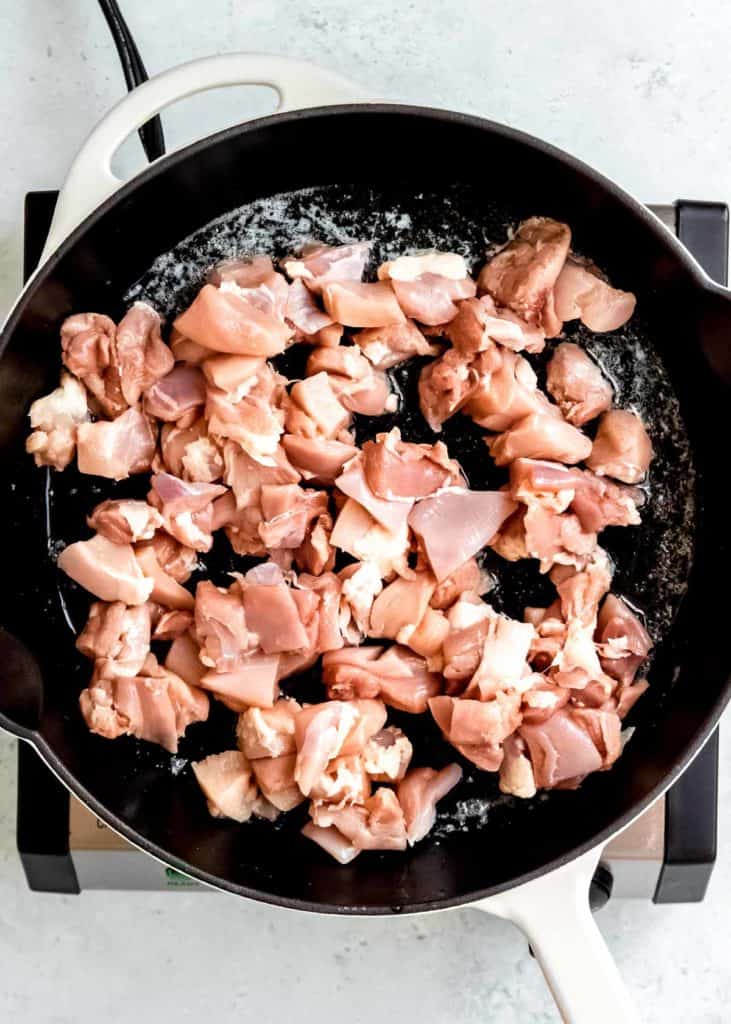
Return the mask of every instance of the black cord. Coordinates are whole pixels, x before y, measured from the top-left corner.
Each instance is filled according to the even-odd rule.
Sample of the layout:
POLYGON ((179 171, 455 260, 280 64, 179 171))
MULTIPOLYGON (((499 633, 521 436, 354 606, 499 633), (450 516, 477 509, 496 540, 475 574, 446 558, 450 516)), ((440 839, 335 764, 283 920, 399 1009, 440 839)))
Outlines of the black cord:
MULTIPOLYGON (((127 24, 115 0, 99 0, 99 5, 104 15, 113 38, 122 66, 127 87, 130 91, 147 80, 148 75, 141 57, 127 24)), ((151 161, 165 154, 165 141, 160 117, 156 116, 139 129, 140 140, 148 160, 151 161)))

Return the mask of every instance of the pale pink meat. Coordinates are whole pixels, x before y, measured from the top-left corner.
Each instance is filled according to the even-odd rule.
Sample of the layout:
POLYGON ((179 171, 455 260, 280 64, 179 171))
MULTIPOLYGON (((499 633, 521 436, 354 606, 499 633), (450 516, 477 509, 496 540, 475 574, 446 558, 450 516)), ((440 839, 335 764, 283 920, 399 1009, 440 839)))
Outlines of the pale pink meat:
POLYGON ((424 838, 432 828, 436 820, 436 805, 461 781, 462 771, 459 765, 453 763, 439 771, 426 767, 412 769, 399 784, 397 790, 397 797, 403 811, 406 825, 408 842, 411 846, 424 838))
POLYGON ((356 804, 362 804, 371 796, 371 781, 365 770, 363 759, 357 755, 347 755, 332 759, 312 786, 309 796, 317 804, 327 804, 329 809, 333 810, 356 804))
POLYGON ((519 736, 526 743, 537 788, 552 788, 558 784, 581 778, 602 767, 603 757, 587 730, 580 725, 574 716, 578 713, 563 709, 557 711, 542 723, 535 725, 523 725, 520 729, 519 736))
POLYGON ((397 365, 415 356, 436 355, 439 348, 427 339, 412 320, 407 319, 402 322, 382 327, 366 328, 354 334, 353 339, 355 343, 376 369, 385 370, 397 365))
POLYGON ((654 454, 652 444, 643 423, 637 414, 628 410, 614 409, 607 412, 602 416, 591 451, 586 460, 586 465, 599 476, 609 476, 628 484, 636 484, 645 477, 654 454))
POLYGON ((324 492, 300 487, 298 484, 266 484, 261 487, 260 502, 263 518, 258 527, 259 534, 266 548, 270 550, 277 548, 296 549, 302 545, 318 517, 327 512, 328 504, 327 496, 324 492))
POLYGON ((212 502, 226 493, 226 488, 218 484, 184 481, 167 473, 160 473, 152 476, 152 495, 158 506, 168 532, 183 545, 198 551, 208 551, 212 545, 212 502))
POLYGON ((302 570, 315 576, 330 572, 334 566, 337 552, 331 543, 331 538, 333 527, 333 521, 329 512, 322 512, 311 525, 303 542, 296 551, 294 556, 296 564, 302 570))
POLYGON ((305 799, 295 781, 294 774, 296 758, 294 753, 277 757, 260 758, 253 761, 251 767, 262 795, 279 811, 286 812, 301 804, 305 799))
POLYGON ((618 680, 625 686, 632 684, 639 668, 652 647, 652 640, 639 618, 623 600, 609 593, 605 598, 598 615, 595 639, 599 647, 602 669, 610 676, 618 680))
POLYGON ((447 323, 455 318, 459 308, 458 301, 474 297, 476 290, 475 282, 468 277, 457 280, 427 272, 411 280, 391 279, 391 286, 401 309, 406 316, 428 326, 435 326, 447 323))
POLYGON ((175 326, 182 334, 206 348, 225 353, 269 357, 284 351, 293 333, 272 302, 268 308, 261 308, 254 292, 267 286, 261 284, 255 289, 242 289, 235 284, 223 282, 221 286, 204 285, 189 308, 176 319, 175 326))
POLYGON ((561 331, 561 321, 553 309, 553 289, 567 259, 572 233, 567 225, 545 217, 532 217, 520 224, 514 237, 485 265, 478 278, 478 290, 488 292, 499 305, 509 307, 529 323, 541 326, 547 337, 553 337, 561 331))
POLYGON ((86 393, 82 385, 69 373, 62 373, 59 387, 33 402, 29 411, 29 415, 32 432, 26 440, 25 448, 28 453, 33 455, 36 466, 50 466, 61 471, 67 467, 75 455, 78 427, 89 419, 86 393))
POLYGON ((542 329, 524 321, 509 309, 498 310, 490 295, 483 295, 480 299, 469 298, 459 304, 458 312, 445 329, 445 335, 459 352, 467 357, 489 348, 493 341, 515 351, 541 352, 546 344, 542 329))
POLYGON ((521 356, 509 350, 485 352, 471 364, 474 372, 477 376, 477 385, 462 410, 484 428, 503 432, 525 417, 532 414, 550 416, 561 419, 559 409, 551 404, 537 385, 537 378, 530 364, 521 356))
POLYGON ((248 759, 275 758, 296 753, 295 730, 295 720, 302 706, 294 699, 281 698, 270 708, 250 707, 239 716, 236 729, 237 743, 248 759))
POLYGON ((505 465, 519 458, 545 459, 572 464, 589 459, 592 449, 592 441, 579 430, 562 419, 541 413, 533 413, 514 423, 506 432, 486 441, 491 454, 497 465, 505 465))
POLYGON ((285 316, 305 338, 310 338, 326 327, 333 325, 333 319, 318 306, 309 288, 298 278, 293 281, 289 289, 285 316))
POLYGON ((256 380, 265 368, 265 357, 229 354, 210 355, 210 350, 206 350, 206 358, 201 364, 201 369, 207 381, 217 389, 226 393, 227 397, 234 402, 243 398, 254 385, 256 380))
POLYGON ((335 486, 364 509, 385 529, 395 536, 405 529, 413 504, 412 499, 390 500, 378 497, 371 489, 366 478, 364 456, 360 455, 346 466, 344 471, 335 481, 335 486))
POLYGON ((452 606, 464 592, 482 593, 483 584, 483 575, 479 565, 475 558, 470 558, 438 584, 430 600, 430 605, 436 609, 445 610, 452 606))
POLYGON ((174 362, 172 353, 162 340, 160 333, 161 317, 149 306, 142 302, 135 302, 118 325, 112 351, 118 369, 121 392, 125 403, 133 407, 148 389, 172 370, 174 362))
POLYGON ((272 654, 303 649, 308 646, 308 639, 291 591, 283 582, 261 583, 249 582, 247 573, 247 581, 243 594, 243 599, 247 625, 250 632, 258 637, 259 646, 266 654, 272 654))
POLYGON ((574 260, 568 259, 560 273, 554 287, 554 298, 557 317, 563 321, 579 319, 592 331, 601 332, 616 330, 625 324, 633 315, 637 303, 634 294, 613 288, 597 274, 574 260))
POLYGON ((547 367, 547 389, 558 405, 567 421, 578 427, 591 420, 609 408, 612 403, 613 391, 610 383, 606 380, 597 364, 577 345, 565 341, 557 347, 547 367))
POLYGON ((319 437, 311 438, 286 433, 282 439, 282 446, 292 466, 307 480, 311 480, 330 486, 342 470, 345 463, 355 456, 358 450, 356 446, 336 440, 327 440, 319 437))
POLYGON ((497 771, 502 763, 503 755, 502 745, 505 739, 512 734, 521 723, 520 706, 520 695, 499 693, 494 699, 486 701, 440 696, 433 698, 429 703, 430 710, 445 738, 464 756, 483 770, 497 771))
POLYGON ((333 826, 358 850, 405 850, 407 846, 407 837, 404 816, 396 794, 385 787, 381 787, 361 806, 352 806, 341 808, 332 808, 327 805, 313 805, 310 812, 315 824, 323 828, 333 826))
POLYGON ((320 437, 328 439, 336 439, 338 434, 350 423, 351 415, 338 400, 327 373, 321 372, 296 383, 291 389, 290 396, 291 404, 287 411, 285 423, 288 432, 311 438, 320 437))
POLYGON ((524 799, 531 799, 537 793, 535 778, 531 762, 526 753, 527 748, 525 743, 517 734, 506 738, 503 744, 503 759, 499 771, 499 787, 501 792, 524 799))
POLYGON ((221 753, 210 755, 201 761, 192 763, 193 772, 207 800, 209 810, 212 816, 229 818, 241 823, 249 820, 256 812, 259 795, 257 784, 251 766, 240 751, 225 751, 221 753))
POLYGON ((77 462, 80 473, 100 476, 115 480, 125 479, 130 475, 149 470, 155 452, 156 434, 148 418, 136 408, 130 408, 111 421, 99 420, 93 423, 83 422, 77 427, 77 462))
POLYGON ((362 756, 365 771, 372 780, 392 783, 400 781, 406 775, 413 753, 413 747, 407 736, 398 727, 390 726, 380 730, 370 738, 364 748, 362 756))
POLYGON ((466 692, 469 697, 475 696, 484 701, 492 699, 499 692, 512 689, 519 689, 521 681, 528 671, 527 660, 534 634, 533 626, 529 623, 521 623, 489 610, 486 633, 480 662, 466 692))
POLYGON ((363 327, 370 328, 386 326, 404 321, 405 317, 390 283, 386 282, 365 283, 345 281, 324 284, 322 295, 325 308, 333 320, 348 327, 363 327))
POLYGON ((206 400, 205 378, 199 367, 182 364, 178 364, 165 376, 160 379, 144 393, 143 407, 146 414, 166 422, 176 421, 189 412, 204 404, 206 400))
POLYGON ((359 711, 354 702, 330 701, 300 712, 295 719, 295 734, 297 749, 297 761, 295 769, 295 778, 300 789, 305 796, 309 795, 330 761, 342 753, 345 741, 359 718, 359 711))
POLYGON ((510 497, 504 492, 453 490, 418 502, 409 516, 409 524, 422 541, 437 581, 441 582, 447 578, 468 560, 484 548, 516 506, 510 497))
POLYGON ((308 822, 302 829, 302 835, 314 842, 330 855, 340 864, 344 866, 350 863, 361 851, 357 848, 333 826, 323 827, 316 825, 312 822, 308 822))
POLYGON ((378 434, 375 441, 366 441, 363 446, 363 468, 367 483, 375 495, 386 500, 419 499, 429 496, 449 486, 463 486, 464 480, 459 463, 450 458, 446 446, 440 441, 434 445, 418 444, 402 441, 399 429, 394 427, 388 434, 378 434))
POLYGON ((277 450, 284 423, 284 413, 281 407, 285 397, 284 386, 285 380, 266 364, 256 375, 251 386, 242 397, 231 396, 209 385, 205 413, 208 423, 208 433, 215 438, 229 438, 235 441, 256 460, 271 465, 271 460, 277 450))
POLYGON ((556 564, 583 569, 597 545, 597 533, 585 530, 579 517, 571 512, 558 513, 538 503, 529 505, 523 516, 524 543, 525 551, 521 556, 538 559, 541 574, 547 572, 556 564))
POLYGON ((438 674, 429 672, 423 658, 402 646, 393 646, 385 649, 381 647, 346 648, 326 653, 323 657, 323 681, 328 688, 329 697, 345 700, 380 697, 387 705, 408 713, 419 714, 425 712, 429 700, 440 692, 441 684, 438 674))
POLYGON ((146 502, 132 499, 105 500, 95 507, 92 513, 87 519, 87 525, 114 543, 123 544, 133 544, 142 540, 150 540, 157 529, 162 528, 163 522, 160 513, 146 502))
POLYGON ((178 676, 191 686, 198 686, 206 671, 199 658, 199 649, 197 644, 190 633, 184 633, 174 639, 169 650, 165 660, 165 667, 178 676))
POLYGON ((154 627, 152 637, 157 640, 173 640, 187 632, 193 626, 193 613, 189 610, 172 610, 162 611, 154 627))
POLYGON ((224 592, 207 579, 197 584, 195 599, 195 631, 200 647, 200 660, 206 666, 220 672, 235 670, 241 660, 255 645, 249 634, 240 593, 224 592))
POLYGON ((288 276, 294 280, 302 279, 313 293, 320 294, 325 284, 334 281, 360 281, 367 261, 371 242, 357 242, 334 247, 321 244, 312 244, 305 246, 300 257, 289 257, 283 261, 283 267, 288 276))
POLYGON ((58 567, 80 585, 102 600, 111 602, 120 601, 127 605, 142 605, 150 598, 153 587, 153 581, 144 576, 131 545, 113 543, 103 536, 96 533, 91 539, 70 544, 60 554, 57 561, 58 567))
POLYGON ((200 365, 206 359, 210 357, 210 350, 185 337, 173 326, 170 332, 169 339, 169 346, 176 361, 185 362, 195 365, 200 365))
POLYGON ((479 376, 467 359, 454 349, 450 348, 440 357, 426 365, 421 372, 418 387, 421 412, 429 426, 436 432, 440 431, 443 423, 462 408, 479 385, 479 376))
POLYGON ((122 395, 120 374, 116 356, 116 325, 109 317, 95 313, 73 314, 65 320, 60 330, 63 363, 70 372, 82 382, 106 415, 117 416, 126 409, 128 404, 122 395))
POLYGON ((384 373, 380 371, 376 371, 357 346, 351 345, 340 345, 333 347, 318 347, 314 349, 307 362, 306 371, 308 377, 323 372, 327 374, 332 389, 343 406, 349 411, 367 415, 381 415, 386 411, 392 411, 393 402, 388 381, 384 373))
POLYGON ((123 602, 93 602, 86 624, 76 640, 76 648, 87 657, 95 660, 100 659, 112 664, 105 666, 105 674, 110 673, 115 676, 136 676, 141 670, 150 649, 151 619, 149 604, 127 607, 123 602))
POLYGON ((233 442, 226 442, 223 447, 224 467, 223 479, 226 484, 230 486, 235 497, 237 507, 242 509, 259 504, 262 486, 275 485, 298 484, 301 475, 290 463, 283 447, 277 447, 266 465, 253 458, 233 442))
POLYGON ((342 582, 332 571, 326 571, 318 576, 301 573, 297 582, 298 587, 313 591, 319 597, 318 610, 317 647, 319 653, 337 650, 345 646, 340 626, 340 609, 342 582))
POLYGON ((149 596, 152 601, 166 608, 184 611, 189 611, 193 609, 194 603, 193 595, 181 585, 179 581, 160 563, 154 542, 138 544, 134 550, 135 557, 144 577, 152 583, 152 589, 149 596))
POLYGON ((228 671, 209 670, 199 679, 199 686, 211 692, 233 710, 242 711, 251 706, 266 708, 272 708, 280 695, 278 683, 279 655, 266 653, 255 651, 240 659, 236 667, 228 671))
POLYGON ((271 258, 265 255, 256 255, 251 258, 233 258, 222 261, 211 268, 207 275, 208 283, 218 286, 224 281, 231 281, 243 288, 254 288, 268 280, 274 272, 274 268, 271 258))
POLYGON ((369 635, 378 638, 387 638, 408 644, 412 634, 421 622, 426 612, 436 585, 433 575, 428 572, 419 572, 411 579, 398 578, 386 586, 374 602, 371 609, 369 635))

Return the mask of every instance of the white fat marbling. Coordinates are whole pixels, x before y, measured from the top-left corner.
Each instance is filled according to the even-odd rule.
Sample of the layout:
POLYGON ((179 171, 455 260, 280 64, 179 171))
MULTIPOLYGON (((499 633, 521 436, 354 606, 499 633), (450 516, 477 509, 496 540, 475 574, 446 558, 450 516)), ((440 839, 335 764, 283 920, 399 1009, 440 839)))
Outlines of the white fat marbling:
MULTIPOLYGON (((538 134, 589 161, 647 201, 667 202, 679 196, 731 201, 731 8, 717 0, 589 3, 585 0, 492 2, 480 0, 353 4, 350 0, 208 0, 205 5, 169 0, 127 0, 123 5, 150 71, 217 50, 243 49, 277 52, 310 59, 358 79, 372 92, 404 101, 478 112, 538 134)), ((424 1024, 519 1024, 557 1020, 554 1009, 524 941, 512 926, 470 911, 390 920, 317 919, 208 894, 87 893, 75 898, 29 893, 14 849, 15 742, 0 736, 0 1019, 43 1024, 184 1020, 285 1022, 292 1019, 363 1024, 387 1019, 424 1024)), ((56 188, 87 129, 121 95, 122 77, 105 26, 91 1, 30 0, 2 5, 0 124, 0 315, 7 310, 19 285, 23 194, 28 188, 56 188)), ((600 924, 647 1022, 723 1022, 731 1012, 731 967, 727 941, 731 878, 731 744, 723 748, 719 859, 705 904, 673 907, 615 903, 600 913, 600 924)), ((269 91, 257 89, 190 100, 165 118, 168 138, 173 145, 270 108, 269 91)), ((141 158, 134 144, 120 156, 127 170, 141 158)))

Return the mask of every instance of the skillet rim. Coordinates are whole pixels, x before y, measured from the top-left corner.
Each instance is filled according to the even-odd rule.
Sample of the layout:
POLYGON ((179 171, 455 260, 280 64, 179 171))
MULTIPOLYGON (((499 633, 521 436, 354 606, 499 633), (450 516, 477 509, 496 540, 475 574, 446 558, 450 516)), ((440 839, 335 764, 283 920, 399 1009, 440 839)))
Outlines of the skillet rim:
MULTIPOLYGON (((523 145, 581 175, 615 201, 625 206, 677 261, 700 293, 731 298, 729 290, 711 280, 689 251, 645 205, 611 179, 573 155, 530 134, 475 115, 430 107, 385 103, 350 103, 278 113, 237 124, 185 146, 146 166, 90 212, 28 280, 0 330, 0 357, 37 289, 41 289, 63 259, 92 226, 117 204, 132 196, 137 188, 178 164, 193 158, 210 147, 247 133, 295 121, 351 115, 392 115, 465 125, 523 145)), ((134 847, 212 888, 283 908, 346 916, 383 916, 395 913, 420 913, 467 905, 516 887, 564 866, 619 833, 665 793, 700 751, 716 725, 731 696, 731 679, 727 679, 705 718, 673 760, 673 767, 648 793, 605 828, 566 853, 510 881, 476 890, 467 895, 411 903, 397 908, 393 905, 347 906, 279 895, 233 883, 192 865, 144 837, 95 798, 63 764, 39 731, 9 724, 9 731, 32 744, 62 784, 99 818, 134 847)))

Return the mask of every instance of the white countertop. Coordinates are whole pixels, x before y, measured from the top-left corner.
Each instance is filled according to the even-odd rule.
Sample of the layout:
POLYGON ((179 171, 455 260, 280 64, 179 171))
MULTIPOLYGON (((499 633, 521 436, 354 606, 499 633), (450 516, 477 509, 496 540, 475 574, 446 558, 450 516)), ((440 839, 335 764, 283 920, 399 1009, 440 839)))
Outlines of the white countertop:
MULTIPOLYGON (((151 73, 195 56, 233 49, 276 52, 308 59, 360 80, 373 93, 405 101, 475 111, 539 135, 590 162, 646 201, 667 202, 679 197, 731 201, 731 7, 714 0, 616 0, 612 3, 466 0, 357 5, 347 0, 207 0, 204 5, 171 0, 126 0, 123 7, 151 73)), ((361 920, 314 918, 212 894, 86 893, 74 898, 29 893, 15 851, 15 742, 0 735, 0 1019, 33 1024, 74 1024, 192 1020, 285 1022, 291 1019, 357 1024, 392 1019, 407 1024, 512 1024, 555 1020, 557 1016, 523 938, 512 926, 469 910, 416 918, 361 920)), ((20 284, 23 194, 30 189, 58 187, 78 145, 94 121, 120 96, 124 86, 113 46, 94 2, 29 1, 4 5, 0 49, 3 89, 0 98, 0 314, 7 310, 20 284)), ((719 857, 706 900, 702 905, 659 907, 644 902, 610 903, 598 921, 647 1022, 723 1022, 731 1012, 731 965, 727 944, 731 888, 731 744, 723 742, 719 857)), ((269 108, 265 89, 191 100, 166 119, 167 140, 174 145, 269 108)), ((126 166, 140 158, 134 145, 125 152, 126 166)))

